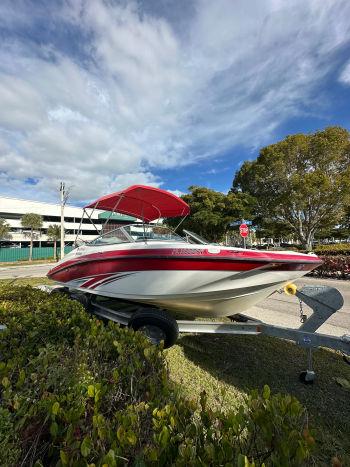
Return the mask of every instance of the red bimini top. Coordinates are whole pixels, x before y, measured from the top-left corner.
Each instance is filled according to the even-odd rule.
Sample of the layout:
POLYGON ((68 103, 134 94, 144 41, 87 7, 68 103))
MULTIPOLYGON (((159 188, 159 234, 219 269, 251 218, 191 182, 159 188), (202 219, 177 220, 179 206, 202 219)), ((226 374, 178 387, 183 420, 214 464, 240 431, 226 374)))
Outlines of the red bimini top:
POLYGON ((142 185, 134 185, 125 189, 102 197, 86 206, 84 208, 93 208, 101 210, 117 212, 144 220, 146 222, 150 222, 159 218, 183 217, 189 214, 190 210, 189 206, 182 199, 171 193, 161 189, 142 185))

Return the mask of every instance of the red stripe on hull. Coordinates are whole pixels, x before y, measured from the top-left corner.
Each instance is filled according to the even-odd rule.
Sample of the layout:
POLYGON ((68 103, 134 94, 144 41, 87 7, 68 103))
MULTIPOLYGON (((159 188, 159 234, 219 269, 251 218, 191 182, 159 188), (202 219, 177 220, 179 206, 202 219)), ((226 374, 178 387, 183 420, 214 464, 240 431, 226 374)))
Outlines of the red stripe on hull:
MULTIPOLYGON (((100 275, 103 279, 103 275, 107 275, 111 273, 136 271, 159 270, 183 270, 206 271, 227 271, 238 272, 247 271, 263 267, 263 271, 270 270, 301 270, 305 271, 312 270, 315 266, 314 262, 310 264, 300 263, 269 263, 264 266, 263 262, 226 260, 224 259, 215 261, 203 258, 199 261, 195 259, 177 258, 166 258, 162 259, 156 258, 132 258, 105 259, 104 261, 89 261, 79 262, 75 261, 70 265, 62 265, 60 269, 56 268, 50 271, 48 275, 51 279, 65 283, 77 279, 100 275)), ((91 283, 95 282, 92 278, 91 283)))
MULTIPOLYGON (((297 264, 309 264, 307 270, 311 270, 323 262, 319 258, 306 255, 298 255, 282 254, 273 252, 269 253, 258 251, 222 250, 218 253, 213 254, 203 249, 178 248, 152 249, 116 250, 87 254, 67 261, 53 268, 49 273, 49 278, 60 271, 72 266, 80 266, 85 263, 96 262, 115 261, 124 263, 124 260, 133 264, 136 261, 141 263, 146 260, 164 262, 164 266, 160 267, 151 267, 148 269, 172 269, 177 267, 173 266, 167 267, 168 262, 173 265, 175 261, 183 261, 187 264, 191 264, 191 267, 180 267, 177 269, 212 270, 221 270, 221 266, 223 262, 228 261, 235 264, 235 270, 246 270, 251 268, 251 266, 236 269, 236 265, 240 263, 247 263, 251 265, 255 263, 259 265, 277 262, 297 264), (220 267, 215 266, 207 267, 208 263, 212 264, 219 263, 220 267), (194 261, 200 261, 201 265, 193 266, 194 261)), ((134 269, 120 269, 121 271, 128 270, 138 270, 139 266, 134 269)), ((227 268, 222 269, 225 270, 231 270, 231 266, 227 268)), ((116 268, 114 272, 120 270, 116 268)))
MULTIPOLYGON (((112 273, 107 273, 109 274, 101 274, 97 276, 93 277, 89 279, 87 277, 87 281, 83 283, 84 287, 89 287, 96 283, 97 282, 101 281, 101 282, 107 279, 109 279, 112 273)), ((86 276, 81 276, 84 277, 86 276)), ((89 276, 91 276, 90 274, 89 276)))

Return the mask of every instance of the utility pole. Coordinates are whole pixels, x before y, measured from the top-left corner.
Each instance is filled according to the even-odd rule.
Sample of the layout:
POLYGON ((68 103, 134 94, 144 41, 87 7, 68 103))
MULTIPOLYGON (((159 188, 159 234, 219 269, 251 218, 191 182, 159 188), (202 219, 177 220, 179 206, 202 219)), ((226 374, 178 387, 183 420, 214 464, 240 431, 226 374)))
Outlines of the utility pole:
POLYGON ((60 247, 60 258, 62 259, 64 256, 64 240, 65 236, 64 221, 64 208, 68 198, 68 192, 66 192, 65 187, 65 183, 61 181, 60 186, 60 196, 61 216, 61 226, 60 247))
MULTIPOLYGON (((246 249, 246 239, 247 238, 243 237, 243 248, 246 249)), ((241 220, 242 224, 244 223, 244 219, 241 220)))

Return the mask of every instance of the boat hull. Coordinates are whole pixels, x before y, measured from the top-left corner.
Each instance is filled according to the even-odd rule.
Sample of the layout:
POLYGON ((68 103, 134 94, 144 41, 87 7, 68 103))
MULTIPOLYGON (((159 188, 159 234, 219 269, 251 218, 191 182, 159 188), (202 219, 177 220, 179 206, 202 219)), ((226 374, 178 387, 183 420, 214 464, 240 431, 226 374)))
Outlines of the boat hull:
POLYGON ((73 289, 92 294, 152 305, 174 311, 191 316, 216 317, 229 316, 248 309, 291 281, 298 278, 301 274, 293 274, 293 278, 289 275, 287 279, 282 273, 270 278, 270 282, 266 282, 266 276, 260 279, 258 275, 247 282, 247 278, 238 278, 239 274, 225 274, 226 278, 216 272, 212 277, 212 281, 203 286, 201 279, 202 274, 185 271, 150 271, 146 272, 136 272, 126 275, 120 274, 109 282, 92 287, 83 285, 80 281, 73 281, 63 284, 73 289), (177 291, 175 287, 168 288, 164 287, 167 282, 180 284, 184 282, 192 286, 180 287, 177 291), (131 289, 133 282, 138 284, 138 294, 133 293, 131 289), (146 287, 151 280, 153 287, 158 289, 158 293, 151 287, 146 287), (213 282, 216 283, 217 290, 213 290, 213 282), (140 284, 144 284, 144 288, 140 288, 140 284))
POLYGON ((273 255, 254 251, 249 255, 248 251, 236 250, 226 250, 222 253, 211 253, 207 250, 174 248, 170 252, 166 250, 136 250, 126 253, 122 251, 102 252, 68 258, 50 272, 49 277, 71 288, 93 294, 152 305, 192 316, 215 317, 229 316, 246 310, 289 282, 302 276, 320 264, 320 260, 316 257, 311 258, 306 255, 273 255))

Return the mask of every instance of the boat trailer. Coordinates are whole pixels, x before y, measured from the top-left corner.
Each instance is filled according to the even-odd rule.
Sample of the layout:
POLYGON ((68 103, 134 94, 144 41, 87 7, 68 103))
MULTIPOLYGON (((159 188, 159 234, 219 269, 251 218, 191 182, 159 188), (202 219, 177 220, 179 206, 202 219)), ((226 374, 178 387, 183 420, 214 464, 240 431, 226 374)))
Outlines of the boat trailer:
POLYGON ((245 315, 237 314, 230 317, 232 321, 237 321, 237 323, 214 323, 202 321, 178 321, 180 332, 227 334, 250 335, 265 335, 295 342, 299 346, 307 349, 307 370, 300 373, 299 377, 302 382, 308 384, 312 384, 315 379, 316 374, 313 368, 312 355, 313 349, 323 347, 342 352, 345 362, 350 364, 350 335, 344 335, 340 337, 315 332, 335 313, 342 307, 344 303, 343 298, 339 291, 333 287, 325 286, 306 286, 299 290, 295 289, 292 294, 298 297, 302 311, 302 302, 310 307, 312 312, 308 318, 306 314, 301 314, 301 326, 295 329, 291 328, 268 324, 255 319, 246 317, 245 315))
POLYGON ((179 333, 196 333, 242 335, 266 335, 291 341, 307 350, 307 369, 300 373, 299 380, 306 384, 312 384, 316 375, 313 367, 312 356, 313 349, 323 347, 342 352, 345 362, 350 364, 350 334, 339 337, 316 332, 327 320, 343 306, 344 302, 342 295, 336 288, 321 285, 317 286, 308 285, 299 290, 293 283, 283 289, 288 295, 294 295, 299 299, 301 324, 299 328, 290 328, 268 324, 241 314, 236 314, 230 317, 231 322, 217 322, 201 320, 175 320, 169 312, 151 306, 141 305, 131 302, 124 302, 106 297, 100 297, 86 294, 76 290, 71 290, 61 286, 38 286, 43 290, 53 293, 64 293, 83 304, 88 311, 103 320, 110 320, 143 332, 154 344, 164 340, 164 347, 169 347, 175 343, 179 333), (311 308, 312 312, 308 318, 303 312, 302 304, 305 304, 311 308))

